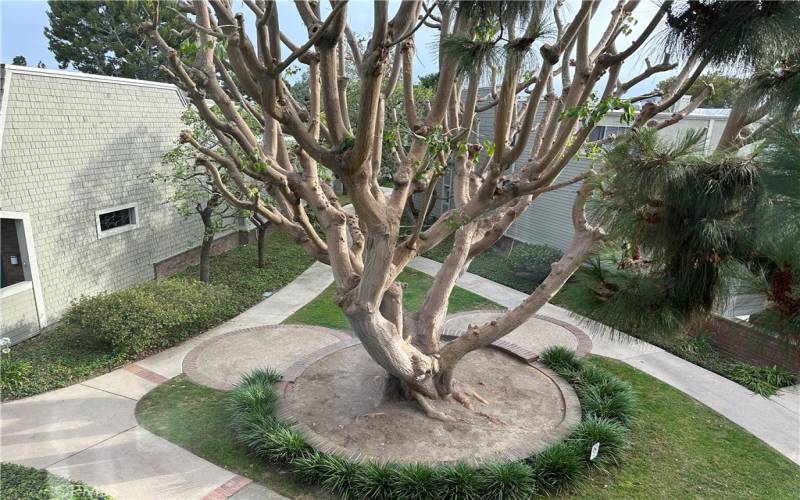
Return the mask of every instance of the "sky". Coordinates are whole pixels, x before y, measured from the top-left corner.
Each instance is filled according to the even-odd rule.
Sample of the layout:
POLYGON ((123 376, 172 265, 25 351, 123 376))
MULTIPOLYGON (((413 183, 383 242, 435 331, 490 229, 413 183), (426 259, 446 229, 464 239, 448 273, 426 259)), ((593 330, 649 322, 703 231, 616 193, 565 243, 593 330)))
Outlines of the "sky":
MULTIPOLYGON (((9 64, 15 55, 23 55, 27 60, 29 66, 35 66, 40 60, 48 68, 57 68, 58 64, 48 49, 48 42, 43 32, 48 23, 46 0, 0 0, 0 61, 9 64)), ((423 27, 416 35, 417 53, 414 71, 416 77, 437 71, 436 30, 423 27)), ((282 29, 299 45, 307 39, 307 33, 291 1, 279 1, 279 14, 282 29)), ((352 0, 348 12, 350 26, 356 32, 368 37, 372 18, 372 2, 367 0, 352 0)), ((644 69, 644 57, 649 56, 657 62, 662 58, 655 45, 651 45, 643 54, 637 55, 623 68, 622 78, 627 79, 644 69)), ((643 1, 637 9, 641 21, 635 25, 630 36, 621 36, 618 47, 625 47, 626 39, 631 39, 639 33, 657 7, 654 1, 643 1)), ((616 2, 606 0, 592 20, 592 43, 600 38, 610 15, 610 11, 616 2)), ((653 90, 657 81, 671 74, 663 73, 656 77, 652 77, 634 87, 631 92, 643 93, 653 90)), ((252 14, 241 0, 236 0, 235 9, 243 12, 252 19, 252 14)), ((574 13, 578 7, 578 0, 567 0, 566 5, 567 13, 574 13)), ((399 2, 394 0, 390 4, 390 14, 395 11, 399 2)), ((326 1, 324 12, 330 10, 326 1)))

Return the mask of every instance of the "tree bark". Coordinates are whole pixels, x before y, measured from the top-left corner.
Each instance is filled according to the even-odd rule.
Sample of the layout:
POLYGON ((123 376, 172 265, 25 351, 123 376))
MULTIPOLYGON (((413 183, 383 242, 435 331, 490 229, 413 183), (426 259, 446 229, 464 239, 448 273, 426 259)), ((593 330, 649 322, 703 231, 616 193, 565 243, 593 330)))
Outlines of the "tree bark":
POLYGON ((258 255, 258 259, 257 268, 266 268, 266 238, 267 230, 266 226, 259 225, 257 228, 257 237, 258 255))
POLYGON ((200 250, 200 260, 199 264, 200 280, 205 283, 209 283, 210 279, 210 262, 211 250, 214 237, 213 234, 208 236, 204 235, 200 250))

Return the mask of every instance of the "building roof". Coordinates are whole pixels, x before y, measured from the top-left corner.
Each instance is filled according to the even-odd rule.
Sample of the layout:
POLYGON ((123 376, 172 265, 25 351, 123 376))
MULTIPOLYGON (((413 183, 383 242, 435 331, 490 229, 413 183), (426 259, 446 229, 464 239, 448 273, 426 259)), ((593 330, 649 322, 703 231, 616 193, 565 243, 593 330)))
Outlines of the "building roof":
POLYGON ((179 92, 178 88, 174 85, 169 83, 151 81, 83 73, 74 71, 47 69, 24 66, 11 65, 7 64, 0 64, 0 70, 4 73, 21 73, 59 78, 65 78, 81 80, 100 81, 116 84, 140 86, 158 88, 166 88, 173 89, 179 92))

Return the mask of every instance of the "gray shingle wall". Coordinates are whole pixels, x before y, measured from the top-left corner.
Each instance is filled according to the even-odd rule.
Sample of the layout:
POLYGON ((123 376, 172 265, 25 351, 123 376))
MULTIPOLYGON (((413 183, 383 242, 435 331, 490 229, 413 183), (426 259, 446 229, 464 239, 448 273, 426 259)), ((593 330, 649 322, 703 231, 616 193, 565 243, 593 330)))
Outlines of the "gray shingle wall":
POLYGON ((16 73, 12 71, 10 82, 4 90, 9 93, 0 164, 0 206, 2 210, 30 213, 47 315, 50 320, 59 318, 73 299, 107 290, 116 290, 153 277, 153 263, 198 245, 202 231, 199 218, 182 219, 172 207, 163 203, 170 191, 163 185, 149 183, 146 173, 160 166, 160 157, 173 146, 182 127, 180 117, 184 104, 174 88, 147 86, 89 78, 77 79, 46 74, 16 73), (98 240, 95 219, 95 211, 130 203, 137 203, 138 228, 98 240))
POLYGON ((27 337, 34 331, 38 329, 38 319, 33 295, 33 291, 31 287, 9 296, 0 297, 0 330, 0 337, 6 337, 10 338, 12 345, 27 337))

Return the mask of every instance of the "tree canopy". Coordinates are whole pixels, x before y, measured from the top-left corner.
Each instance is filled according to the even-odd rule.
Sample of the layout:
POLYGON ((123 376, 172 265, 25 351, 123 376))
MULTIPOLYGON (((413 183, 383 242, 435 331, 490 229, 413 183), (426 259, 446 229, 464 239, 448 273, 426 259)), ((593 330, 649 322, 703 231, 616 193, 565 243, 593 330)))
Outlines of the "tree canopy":
MULTIPOLYGON (((718 71, 712 71, 702 75, 688 88, 687 95, 695 95, 700 92, 709 85, 713 85, 714 93, 705 100, 699 107, 704 108, 731 108, 733 105, 739 93, 740 88, 746 80, 739 77, 727 75, 718 71)), ((657 84, 657 88, 660 92, 664 92, 674 84, 676 77, 671 77, 661 81, 657 84)))
POLYGON ((94 1, 70 1, 48 0, 49 10, 49 26, 43 31, 49 42, 49 48, 62 69, 73 67, 80 72, 148 80, 167 80, 159 68, 164 59, 152 42, 142 38, 137 32, 142 19, 158 18, 166 39, 177 46, 185 37, 172 31, 180 31, 186 28, 172 10, 177 4, 172 1, 163 1, 157 10, 157 3, 151 0, 116 1, 112 0, 94 1))

